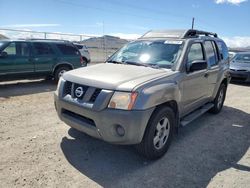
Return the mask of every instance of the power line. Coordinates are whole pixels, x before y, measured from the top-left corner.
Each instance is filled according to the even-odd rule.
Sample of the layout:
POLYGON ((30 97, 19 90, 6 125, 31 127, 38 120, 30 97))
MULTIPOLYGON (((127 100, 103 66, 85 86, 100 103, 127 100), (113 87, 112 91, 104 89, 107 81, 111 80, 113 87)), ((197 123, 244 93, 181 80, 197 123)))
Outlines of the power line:
MULTIPOLYGON (((112 13, 116 13, 120 15, 122 15, 139 18, 154 21, 154 22, 159 21, 164 22, 172 20, 168 17, 164 18, 165 19, 159 18, 154 18, 142 15, 136 14, 129 12, 125 12, 121 9, 117 10, 112 9, 112 10, 106 8, 102 8, 90 6, 82 3, 71 2, 64 0, 55 0, 58 2, 64 4, 70 5, 76 7, 83 6, 80 8, 91 9, 107 13, 107 12, 112 13)), ((157 12, 156 10, 152 11, 152 10, 150 11, 155 13, 154 14, 159 14, 163 15, 164 14, 165 16, 169 14, 170 13, 157 12)), ((179 20, 175 19, 171 21, 178 22, 183 22, 188 23, 182 19, 183 20, 179 20)), ((131 5, 132 8, 137 9, 136 7, 132 7, 131 5)), ((122 3, 118 3, 116 4, 120 4, 122 3)), ((175 15, 174 15, 175 17, 177 16, 175 15)), ((129 6, 128 4, 127 6, 129 6)), ((142 8, 141 10, 143 10, 142 8)), ((147 10, 146 8, 145 10, 147 10)), ((183 17, 184 19, 184 16, 183 17)))

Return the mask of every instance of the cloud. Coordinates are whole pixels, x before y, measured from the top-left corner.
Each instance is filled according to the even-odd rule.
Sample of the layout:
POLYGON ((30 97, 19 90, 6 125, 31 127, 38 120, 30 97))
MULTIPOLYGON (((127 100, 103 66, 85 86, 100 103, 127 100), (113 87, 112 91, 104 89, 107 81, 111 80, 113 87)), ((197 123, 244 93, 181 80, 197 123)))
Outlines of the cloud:
POLYGON ((239 47, 243 48, 246 47, 250 47, 250 36, 243 37, 241 36, 236 36, 234 37, 222 37, 222 38, 229 47, 239 47))
POLYGON ((222 4, 226 3, 236 5, 238 5, 244 2, 249 1, 247 0, 215 0, 215 3, 218 4, 222 4))
POLYGON ((28 27, 26 28, 33 27, 53 27, 62 26, 59 24, 14 24, 10 25, 4 25, 0 27, 4 28, 8 27, 9 29, 10 27, 13 28, 19 28, 28 27))

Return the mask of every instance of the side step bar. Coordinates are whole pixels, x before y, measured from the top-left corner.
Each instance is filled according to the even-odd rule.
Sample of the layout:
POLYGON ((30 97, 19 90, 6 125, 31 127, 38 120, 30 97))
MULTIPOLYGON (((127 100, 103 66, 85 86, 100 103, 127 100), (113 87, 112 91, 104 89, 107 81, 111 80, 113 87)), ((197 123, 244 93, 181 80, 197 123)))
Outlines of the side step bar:
POLYGON ((209 103, 205 105, 191 113, 186 116, 182 119, 181 120, 180 124, 181 126, 185 126, 202 115, 203 114, 212 108, 213 108, 214 104, 213 103, 209 103))

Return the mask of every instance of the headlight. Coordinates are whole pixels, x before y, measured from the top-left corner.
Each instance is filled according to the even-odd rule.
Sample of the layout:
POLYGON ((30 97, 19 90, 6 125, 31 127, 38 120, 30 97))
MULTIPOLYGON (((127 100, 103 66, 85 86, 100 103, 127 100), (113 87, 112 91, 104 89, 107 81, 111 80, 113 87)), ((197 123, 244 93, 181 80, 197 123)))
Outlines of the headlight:
POLYGON ((131 92, 115 92, 112 97, 109 103, 108 107, 110 108, 117 109, 130 110, 132 109, 138 94, 135 92, 129 93, 131 92))

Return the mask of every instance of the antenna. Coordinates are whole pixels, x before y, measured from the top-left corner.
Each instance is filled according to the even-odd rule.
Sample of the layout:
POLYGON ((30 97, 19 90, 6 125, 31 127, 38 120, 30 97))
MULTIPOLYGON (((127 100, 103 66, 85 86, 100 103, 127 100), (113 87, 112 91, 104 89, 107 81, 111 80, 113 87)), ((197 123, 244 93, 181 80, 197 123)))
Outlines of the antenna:
POLYGON ((193 16, 192 21, 192 29, 194 29, 195 18, 193 16))

